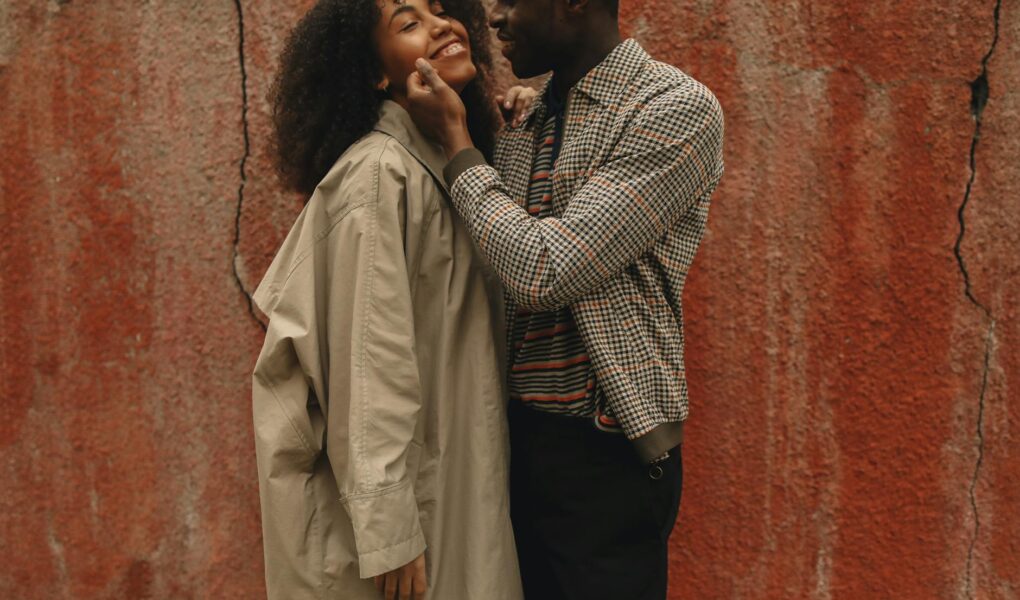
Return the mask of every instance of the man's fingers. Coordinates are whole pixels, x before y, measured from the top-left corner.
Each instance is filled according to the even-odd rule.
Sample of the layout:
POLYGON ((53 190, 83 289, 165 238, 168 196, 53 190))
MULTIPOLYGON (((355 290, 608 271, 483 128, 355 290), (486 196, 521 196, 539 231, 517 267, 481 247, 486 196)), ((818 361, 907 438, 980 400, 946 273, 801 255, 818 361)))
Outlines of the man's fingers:
POLYGON ((514 125, 516 126, 520 124, 523 119, 524 114, 530 105, 527 95, 522 93, 517 96, 514 109, 514 125))
POLYGON ((417 69, 425 83, 434 90, 437 90, 443 83, 435 69, 428 61, 423 58, 419 58, 416 62, 417 69))
POLYGON ((501 115, 504 121, 509 122, 512 117, 511 113, 505 107, 505 102, 504 104, 505 96, 503 95, 497 95, 495 99, 501 115))
POLYGON ((419 72, 415 71, 410 74, 407 80, 407 87, 408 95, 411 96, 423 94, 427 94, 431 91, 419 72))
POLYGON ((518 86, 514 86, 508 90, 503 105, 505 109, 509 110, 514 107, 515 103, 517 102, 520 95, 521 88, 518 86))

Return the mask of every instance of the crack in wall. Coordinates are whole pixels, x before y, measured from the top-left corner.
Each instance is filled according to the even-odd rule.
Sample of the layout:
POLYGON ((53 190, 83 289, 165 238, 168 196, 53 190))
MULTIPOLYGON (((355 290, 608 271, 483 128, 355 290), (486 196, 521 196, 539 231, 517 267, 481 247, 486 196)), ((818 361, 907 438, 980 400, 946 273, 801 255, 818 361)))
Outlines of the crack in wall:
POLYGON ((267 326, 257 315, 252 295, 246 288, 242 280, 239 269, 240 254, 241 222, 245 188, 247 182, 246 167, 247 161, 250 155, 250 139, 249 134, 248 111, 247 76, 245 59, 244 38, 245 30, 243 8, 240 0, 234 0, 237 13, 239 38, 238 47, 238 55, 241 78, 242 106, 241 116, 244 146, 244 152, 241 158, 239 167, 240 179, 235 216, 235 227, 232 254, 232 272, 236 285, 246 299, 249 314, 265 332, 267 326))
POLYGON ((988 65, 995 51, 999 38, 1001 0, 997 0, 993 13, 994 31, 992 42, 981 62, 981 73, 971 84, 971 112, 976 124, 971 143, 969 161, 970 173, 963 198, 958 210, 959 233, 954 248, 954 254, 964 281, 964 293, 971 304, 980 309, 988 323, 988 329, 986 335, 981 388, 978 400, 978 411, 976 429, 977 456, 968 492, 974 524, 968 550, 965 575, 967 598, 974 598, 973 569, 975 551, 980 532, 980 515, 977 499, 977 486, 984 457, 984 424, 985 402, 994 344, 994 335, 996 323, 991 310, 976 298, 972 288, 971 281, 962 250, 962 245, 966 232, 966 209, 970 201, 977 173, 976 155, 981 136, 984 112, 990 96, 988 65))
POLYGON ((975 550, 980 530, 980 522, 977 502, 976 489, 984 456, 984 429, 983 422, 985 406, 985 399, 988 383, 991 359, 994 341, 995 321, 993 320, 990 325, 985 342, 985 348, 982 381, 978 404, 977 435, 978 442, 977 446, 978 454, 969 489, 969 495, 972 513, 974 518, 974 527, 968 550, 966 569, 966 588, 968 598, 974 598, 972 570, 975 550))

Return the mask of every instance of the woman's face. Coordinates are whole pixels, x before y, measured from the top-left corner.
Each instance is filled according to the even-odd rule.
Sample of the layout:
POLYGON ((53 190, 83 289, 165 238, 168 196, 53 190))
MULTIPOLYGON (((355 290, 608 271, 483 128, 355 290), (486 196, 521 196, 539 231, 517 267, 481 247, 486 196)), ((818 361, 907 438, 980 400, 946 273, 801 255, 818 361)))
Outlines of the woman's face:
POLYGON ((380 0, 381 15, 373 34, 383 69, 380 88, 388 89, 391 95, 398 97, 406 95, 406 80, 416 70, 415 61, 419 58, 426 58, 433 66, 444 81, 459 93, 476 76, 476 69, 471 59, 468 35, 463 24, 447 15, 438 1, 420 0, 380 0))

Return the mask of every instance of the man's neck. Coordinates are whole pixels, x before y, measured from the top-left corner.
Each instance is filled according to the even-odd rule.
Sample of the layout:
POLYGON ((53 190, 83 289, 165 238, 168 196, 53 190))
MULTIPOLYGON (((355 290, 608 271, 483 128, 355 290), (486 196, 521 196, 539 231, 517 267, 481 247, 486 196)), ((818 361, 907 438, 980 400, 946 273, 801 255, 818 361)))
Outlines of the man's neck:
POLYGON ((590 71, 604 60, 622 41, 616 23, 588 32, 589 35, 584 36, 584 41, 574 46, 577 50, 563 64, 554 70, 552 85, 560 98, 565 98, 569 90, 590 71))

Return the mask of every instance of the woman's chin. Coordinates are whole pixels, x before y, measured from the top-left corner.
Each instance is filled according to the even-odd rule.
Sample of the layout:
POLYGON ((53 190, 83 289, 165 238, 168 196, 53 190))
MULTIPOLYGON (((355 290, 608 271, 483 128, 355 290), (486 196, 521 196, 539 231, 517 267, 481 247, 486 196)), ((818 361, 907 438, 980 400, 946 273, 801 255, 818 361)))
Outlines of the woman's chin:
POLYGON ((468 61, 463 65, 452 65, 448 68, 443 68, 439 73, 443 80, 453 89, 460 94, 474 78, 477 74, 477 70, 473 63, 468 61))

